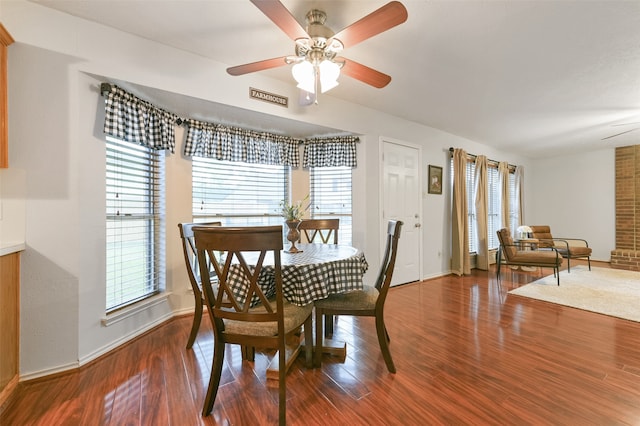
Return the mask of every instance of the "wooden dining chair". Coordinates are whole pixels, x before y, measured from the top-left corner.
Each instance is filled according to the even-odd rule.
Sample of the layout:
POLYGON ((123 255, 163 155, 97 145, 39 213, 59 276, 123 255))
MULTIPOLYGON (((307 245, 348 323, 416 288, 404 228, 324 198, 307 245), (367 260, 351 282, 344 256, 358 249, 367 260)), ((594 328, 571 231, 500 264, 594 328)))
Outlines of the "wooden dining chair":
POLYGON ((205 301, 214 330, 214 352, 210 378, 203 408, 203 416, 211 414, 219 385, 223 364, 226 344, 238 344, 242 346, 278 349, 279 365, 278 375, 279 385, 279 424, 286 424, 286 344, 299 339, 296 333, 304 325, 306 363, 308 367, 312 368, 312 303, 301 307, 286 301, 283 295, 281 253, 283 246, 282 225, 251 227, 193 227, 198 258, 209 259, 212 268, 207 268, 205 262, 200 261, 200 270, 205 301), (275 287, 275 296, 269 299, 259 284, 259 278, 265 266, 264 262, 267 255, 273 258, 273 276, 275 287), (243 296, 238 296, 231 288, 229 272, 233 269, 247 283, 243 296), (255 254, 258 258, 255 263, 248 264, 244 257, 255 254), (212 269, 218 281, 218 292, 214 291, 213 284, 214 277, 212 269), (251 306, 254 299, 259 301, 257 305, 251 306))
MULTIPOLYGON (((374 286, 365 286, 363 290, 358 290, 346 293, 334 294, 326 298, 314 302, 316 327, 316 348, 321 348, 323 344, 323 317, 330 315, 346 315, 375 317, 376 329, 379 343, 388 371, 392 373, 396 372, 389 348, 389 337, 384 320, 384 305, 391 282, 396 260, 398 242, 403 222, 392 220, 388 222, 386 243, 379 274, 374 286)), ((322 351, 316 349, 315 356, 315 366, 321 366, 322 351)))
MULTIPOLYGON (((339 218, 334 219, 308 219, 302 220, 298 227, 302 238, 303 233, 308 243, 316 242, 339 244, 338 243, 339 218)), ((301 242, 301 237, 298 241, 301 242)))
POLYGON ((179 223, 178 226, 182 242, 183 251, 187 272, 194 296, 195 302, 194 316, 191 331, 188 339, 186 348, 189 349, 193 346, 200 326, 202 317, 204 296, 201 287, 201 282, 198 261, 195 244, 193 229, 194 226, 221 226, 221 222, 210 222, 208 223, 179 223))

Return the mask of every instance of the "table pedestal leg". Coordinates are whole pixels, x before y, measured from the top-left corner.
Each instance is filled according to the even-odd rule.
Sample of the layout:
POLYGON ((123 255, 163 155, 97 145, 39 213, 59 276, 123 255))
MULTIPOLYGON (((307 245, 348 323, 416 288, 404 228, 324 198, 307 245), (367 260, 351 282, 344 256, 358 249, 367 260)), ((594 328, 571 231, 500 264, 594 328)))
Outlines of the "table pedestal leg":
POLYGON ((327 354, 339 357, 341 362, 344 362, 346 358, 346 342, 325 338, 323 338, 322 348, 321 349, 323 354, 327 354))
MULTIPOLYGON (((340 360, 340 362, 344 362, 346 358, 346 342, 323 338, 322 353, 337 356, 340 360)), ((285 357, 286 361, 285 368, 287 372, 302 350, 304 345, 304 338, 299 343, 295 344, 287 345, 285 357)), ((268 367, 266 373, 267 380, 279 380, 279 355, 277 351, 274 357, 268 367)))
MULTIPOLYGON (((285 356, 286 364, 284 367, 287 373, 291 366, 298 356, 302 348, 302 344, 299 344, 295 346, 287 346, 285 356)), ((266 372, 266 376, 267 380, 279 380, 279 354, 277 351, 274 357, 268 367, 266 372)))

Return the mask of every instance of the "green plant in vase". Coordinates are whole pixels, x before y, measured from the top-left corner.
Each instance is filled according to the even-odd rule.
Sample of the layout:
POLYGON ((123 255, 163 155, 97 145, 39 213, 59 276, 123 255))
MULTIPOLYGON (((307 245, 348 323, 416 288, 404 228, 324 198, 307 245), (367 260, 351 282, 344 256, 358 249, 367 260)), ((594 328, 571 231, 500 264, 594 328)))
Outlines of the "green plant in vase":
POLYGON ((294 245, 300 236, 298 228, 300 222, 304 215, 309 209, 311 204, 309 200, 309 194, 302 200, 300 200, 295 203, 289 204, 283 200, 280 203, 281 213, 288 227, 287 240, 291 242, 291 246, 288 252, 291 253, 295 253, 302 252, 294 245))

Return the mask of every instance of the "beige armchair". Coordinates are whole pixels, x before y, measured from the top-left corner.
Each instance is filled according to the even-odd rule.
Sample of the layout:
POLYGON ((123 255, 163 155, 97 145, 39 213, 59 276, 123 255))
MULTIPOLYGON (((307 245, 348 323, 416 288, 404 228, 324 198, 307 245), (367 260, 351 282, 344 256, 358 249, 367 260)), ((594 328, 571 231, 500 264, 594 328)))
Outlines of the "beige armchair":
POLYGON ((497 254, 497 278, 500 279, 500 273, 501 265, 544 267, 552 268, 557 279, 558 287, 560 283, 559 269, 562 263, 563 258, 555 248, 550 247, 550 250, 537 250, 531 245, 527 251, 522 244, 515 244, 508 229, 504 228, 497 231, 497 234, 500 244, 497 254))
POLYGON ((570 259, 587 258, 589 270, 591 270, 590 262, 590 258, 592 251, 586 240, 577 238, 554 238, 551 233, 549 226, 543 225, 545 226, 530 226, 532 233, 532 237, 539 240, 539 246, 542 248, 555 248, 563 257, 567 259, 567 271, 570 272, 570 259))

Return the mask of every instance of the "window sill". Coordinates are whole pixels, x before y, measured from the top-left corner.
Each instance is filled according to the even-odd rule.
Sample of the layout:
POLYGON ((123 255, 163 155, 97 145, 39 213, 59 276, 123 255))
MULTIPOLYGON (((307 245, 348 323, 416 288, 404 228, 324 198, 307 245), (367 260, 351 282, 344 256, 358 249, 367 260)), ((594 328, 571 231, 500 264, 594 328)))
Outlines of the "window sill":
POLYGON ((163 292, 163 293, 156 295, 130 306, 107 315, 101 319, 101 322, 104 327, 110 326, 126 319, 141 312, 160 304, 166 302, 171 294, 170 292, 163 292))

